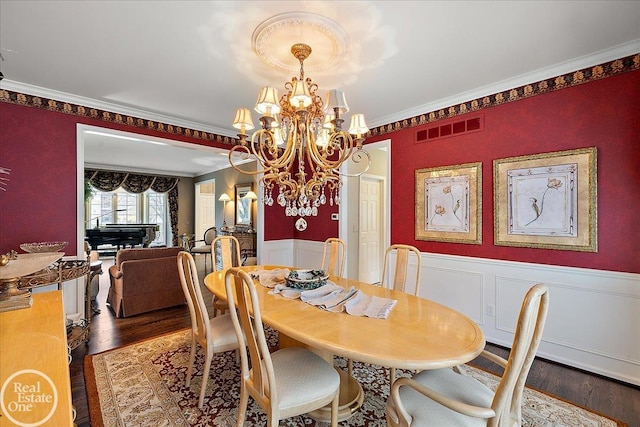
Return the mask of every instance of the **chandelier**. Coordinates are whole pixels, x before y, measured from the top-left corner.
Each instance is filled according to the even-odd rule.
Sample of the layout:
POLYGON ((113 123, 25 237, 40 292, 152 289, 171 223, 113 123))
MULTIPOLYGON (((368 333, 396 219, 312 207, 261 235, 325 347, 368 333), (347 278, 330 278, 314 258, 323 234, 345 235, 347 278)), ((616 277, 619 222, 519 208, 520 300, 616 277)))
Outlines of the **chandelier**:
POLYGON ((318 85, 304 75, 304 60, 311 54, 311 46, 301 43, 292 45, 291 52, 300 61, 300 75, 285 84, 286 93, 279 99, 277 88, 265 87, 260 91, 254 110, 261 114, 259 121, 261 128, 255 131, 249 140, 246 132, 254 128, 250 110, 245 108, 238 108, 232 127, 239 129, 239 143, 229 151, 229 163, 239 172, 250 175, 260 175, 261 201, 269 207, 276 202, 285 209, 286 216, 317 216, 319 207, 328 202, 331 206, 340 204, 339 191, 342 185, 341 176, 359 176, 370 167, 370 155, 362 149, 363 135, 368 131, 363 114, 352 114, 349 131, 344 131, 342 115, 349 111, 344 94, 341 90, 329 90, 325 103, 317 93, 318 85), (261 164, 257 171, 245 171, 233 162, 235 157, 243 160, 254 158, 261 164), (340 167, 350 158, 352 162, 365 164, 357 174, 340 173, 340 167))

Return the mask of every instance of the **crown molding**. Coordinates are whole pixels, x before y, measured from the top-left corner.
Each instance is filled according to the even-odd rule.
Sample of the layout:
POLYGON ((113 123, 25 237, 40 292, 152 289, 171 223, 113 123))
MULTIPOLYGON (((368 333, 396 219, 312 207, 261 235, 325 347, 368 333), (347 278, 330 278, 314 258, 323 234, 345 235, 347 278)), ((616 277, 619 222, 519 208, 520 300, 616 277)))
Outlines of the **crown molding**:
POLYGON ((182 119, 171 116, 156 113, 145 110, 128 107, 115 103, 111 103, 54 90, 11 80, 5 79, 2 82, 2 89, 15 92, 22 93, 40 97, 83 106, 88 108, 92 108, 153 121, 159 123, 164 123, 182 127, 186 129, 194 129, 229 137, 235 138, 236 134, 232 130, 219 128, 197 122, 182 119))
MULTIPOLYGON (((449 97, 438 100, 368 121, 371 129, 448 107, 521 86, 572 72, 580 69, 597 65, 640 52, 640 38, 623 44, 537 70, 449 97)), ((136 117, 161 123, 165 123, 190 129, 195 129, 232 138, 236 137, 232 130, 221 128, 142 110, 53 90, 5 79, 2 82, 2 89, 51 99, 136 117)))
POLYGON ((435 101, 373 120, 369 124, 370 128, 382 126, 416 116, 466 102, 472 100, 536 82, 607 62, 635 54, 640 52, 640 38, 609 49, 604 50, 533 71, 508 79, 435 101))

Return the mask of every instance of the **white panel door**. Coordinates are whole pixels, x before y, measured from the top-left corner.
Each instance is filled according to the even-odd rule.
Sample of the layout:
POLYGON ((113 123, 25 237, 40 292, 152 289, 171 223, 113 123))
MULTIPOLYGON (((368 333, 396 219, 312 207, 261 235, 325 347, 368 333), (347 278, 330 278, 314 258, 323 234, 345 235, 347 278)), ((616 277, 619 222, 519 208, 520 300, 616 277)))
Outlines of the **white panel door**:
POLYGON ((381 277, 382 245, 382 218, 381 211, 382 205, 381 201, 382 195, 382 181, 376 178, 365 176, 360 177, 359 226, 359 257, 358 280, 370 283, 380 282, 381 277))
POLYGON ((204 236, 204 232, 209 228, 215 226, 215 218, 216 200, 213 185, 209 184, 197 183, 195 190, 196 197, 195 198, 195 240, 202 240, 204 236))

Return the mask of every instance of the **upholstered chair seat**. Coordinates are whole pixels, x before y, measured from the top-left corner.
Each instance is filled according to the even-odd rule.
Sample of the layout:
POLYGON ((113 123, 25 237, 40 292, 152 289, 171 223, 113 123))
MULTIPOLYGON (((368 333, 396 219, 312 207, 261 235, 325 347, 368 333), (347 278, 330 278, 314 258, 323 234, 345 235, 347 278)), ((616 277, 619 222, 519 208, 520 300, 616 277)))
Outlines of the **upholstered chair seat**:
MULTIPOLYGON (((429 384, 431 389, 453 400, 478 407, 491 408, 494 392, 470 376, 457 374, 453 369, 440 369, 423 371, 414 376, 413 380, 420 384, 429 384)), ((454 411, 443 410, 440 404, 428 398, 409 387, 403 387, 398 391, 406 411, 412 415, 412 426, 458 426, 462 427, 483 426, 487 425, 486 419, 470 417, 454 411)))

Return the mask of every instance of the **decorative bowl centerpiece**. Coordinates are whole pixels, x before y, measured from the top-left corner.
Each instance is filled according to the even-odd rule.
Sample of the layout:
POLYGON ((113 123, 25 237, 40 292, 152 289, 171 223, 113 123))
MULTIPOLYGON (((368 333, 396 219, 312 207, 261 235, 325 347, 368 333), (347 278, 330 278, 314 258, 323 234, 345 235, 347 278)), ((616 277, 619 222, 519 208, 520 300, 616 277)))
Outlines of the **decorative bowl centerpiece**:
POLYGON ((28 253, 38 253, 57 252, 59 251, 68 245, 68 242, 60 241, 54 242, 46 242, 28 243, 24 243, 20 244, 20 248, 24 251, 28 253))
POLYGON ((309 290, 318 288, 326 284, 329 276, 324 270, 292 270, 286 278, 286 285, 292 288, 304 290, 309 290))

